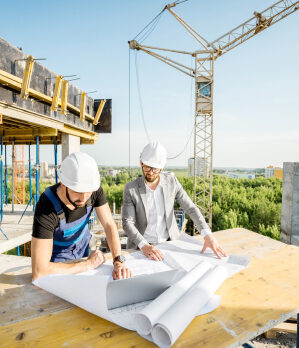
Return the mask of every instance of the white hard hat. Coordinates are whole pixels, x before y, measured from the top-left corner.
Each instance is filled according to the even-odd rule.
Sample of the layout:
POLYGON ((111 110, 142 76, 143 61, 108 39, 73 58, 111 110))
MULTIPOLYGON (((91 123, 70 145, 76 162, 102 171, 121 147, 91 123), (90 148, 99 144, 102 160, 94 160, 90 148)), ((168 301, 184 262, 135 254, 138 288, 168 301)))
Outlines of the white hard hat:
POLYGON ((58 170, 58 175, 60 180, 62 184, 74 191, 82 193, 83 192, 92 192, 97 190, 100 186, 100 177, 98 169, 96 162, 92 157, 87 154, 83 152, 74 152, 65 158, 61 164, 60 168, 58 170))
POLYGON ((163 169, 166 163, 167 154, 166 150, 159 142, 155 141, 153 141, 146 145, 142 151, 140 155, 140 160, 146 165, 156 168, 163 169))

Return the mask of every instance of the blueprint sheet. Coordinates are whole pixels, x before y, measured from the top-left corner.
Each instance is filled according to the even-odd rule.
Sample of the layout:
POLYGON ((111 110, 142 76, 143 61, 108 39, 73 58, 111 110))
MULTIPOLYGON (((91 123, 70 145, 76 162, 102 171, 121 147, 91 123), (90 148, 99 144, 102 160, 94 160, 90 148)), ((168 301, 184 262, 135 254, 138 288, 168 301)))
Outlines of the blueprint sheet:
MULTIPOLYGON (((245 268, 249 263, 249 258, 245 256, 231 255, 220 260, 210 251, 200 254, 202 243, 184 233, 179 239, 158 245, 164 257, 163 261, 153 261, 146 258, 141 251, 132 253, 126 257, 126 265, 132 272, 133 276, 156 273, 176 269, 180 270, 178 280, 159 296, 153 300, 130 304, 111 310, 107 309, 107 287, 109 282, 113 282, 112 275, 113 265, 110 259, 95 270, 72 275, 50 275, 39 278, 33 284, 82 308, 98 316, 108 320, 128 329, 137 331, 140 335, 154 342, 161 347, 168 347, 172 345, 195 316, 212 311, 220 304, 220 296, 213 295, 225 279, 245 268), (181 313, 178 315, 173 316, 173 313, 181 313), (176 318, 175 322, 171 318, 176 318)), ((121 282, 119 280, 119 297, 122 293, 121 282)))

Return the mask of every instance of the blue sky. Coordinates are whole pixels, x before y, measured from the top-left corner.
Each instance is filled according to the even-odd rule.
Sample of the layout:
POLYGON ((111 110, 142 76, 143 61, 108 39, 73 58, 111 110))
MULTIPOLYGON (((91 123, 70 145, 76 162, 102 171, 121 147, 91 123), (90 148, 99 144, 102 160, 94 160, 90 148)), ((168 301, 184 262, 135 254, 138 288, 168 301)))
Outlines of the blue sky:
MULTIPOLYGON (((47 57, 45 65, 59 75, 77 74, 81 78, 75 84, 84 91, 98 90, 92 97, 113 99, 113 133, 100 135, 95 145, 82 146, 82 150, 94 156, 100 165, 128 165, 129 158, 128 149, 128 40, 132 39, 168 2, 159 0, 137 0, 83 1, 71 0, 37 1, 30 0, 21 2, 1 1, 1 37, 16 46, 21 46, 25 52, 36 57, 47 57)), ((299 67, 298 63, 299 49, 299 10, 218 59, 215 64, 214 107, 214 166, 264 167, 270 164, 280 166, 286 161, 299 161, 299 99, 298 95, 299 67)), ((189 77, 139 51, 137 56, 141 95, 145 119, 150 137, 164 143, 170 157, 180 153, 187 141, 193 124, 193 105, 194 81, 189 77)), ((254 10, 261 11, 273 4, 274 0, 214 0, 210 1, 190 0, 174 8, 178 14, 208 40, 213 40, 252 17, 254 10)), ((193 51, 199 48, 197 43, 166 10, 156 28, 143 44, 193 51)), ((135 54, 131 51, 131 165, 137 165, 140 151, 147 141, 141 118, 136 85, 135 54)), ((168 161, 168 166, 186 165, 188 157, 192 156, 193 145, 191 140, 184 152, 177 159, 168 161)), ((53 147, 41 146, 41 159, 53 162, 53 147)), ((191 64, 190 57, 185 62, 191 64)))

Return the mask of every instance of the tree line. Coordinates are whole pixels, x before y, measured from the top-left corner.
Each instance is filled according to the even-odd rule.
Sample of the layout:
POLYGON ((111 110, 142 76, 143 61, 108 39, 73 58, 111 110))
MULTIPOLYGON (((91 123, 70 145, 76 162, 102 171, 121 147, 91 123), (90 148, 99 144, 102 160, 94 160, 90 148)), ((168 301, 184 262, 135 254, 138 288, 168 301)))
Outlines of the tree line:
MULTIPOLYGON (((217 231, 231 228, 242 227, 268 236, 275 239, 280 240, 280 227, 281 213, 282 191, 282 180, 275 178, 270 178, 258 177, 254 179, 234 179, 219 175, 213 175, 213 182, 212 221, 212 230, 217 231)), ((127 172, 118 173, 115 178, 109 177, 102 179, 102 186, 110 206, 115 201, 116 209, 120 210, 123 200, 123 191, 126 183, 141 174, 136 170, 132 179, 127 172)), ((177 177, 186 191, 191 198, 193 197, 193 178, 185 177, 177 177)), ((193 227, 191 220, 190 219, 186 230, 192 231, 193 227)))
MULTIPOLYGON (((258 177, 254 179, 234 179, 221 175, 213 175, 212 227, 213 231, 225 230, 231 228, 242 227, 279 240, 280 236, 281 205, 282 199, 282 180, 275 178, 270 178, 258 177)), ((118 212, 120 212, 123 201, 123 192, 125 184, 130 181, 141 175, 141 171, 137 169, 132 169, 130 173, 126 170, 123 170, 114 177, 110 176, 102 176, 101 185, 111 208, 114 202, 118 212)), ((192 200, 193 194, 193 178, 178 176, 178 179, 192 200)), ((40 182, 40 194, 52 183, 48 182, 40 182)), ((26 204, 29 200, 29 184, 27 181, 26 186, 26 204)), ((188 218, 187 231, 191 232, 193 228, 192 222, 188 218)), ((8 202, 11 203, 11 194, 9 193, 8 202)), ((35 193, 35 185, 33 185, 33 193, 35 193)))

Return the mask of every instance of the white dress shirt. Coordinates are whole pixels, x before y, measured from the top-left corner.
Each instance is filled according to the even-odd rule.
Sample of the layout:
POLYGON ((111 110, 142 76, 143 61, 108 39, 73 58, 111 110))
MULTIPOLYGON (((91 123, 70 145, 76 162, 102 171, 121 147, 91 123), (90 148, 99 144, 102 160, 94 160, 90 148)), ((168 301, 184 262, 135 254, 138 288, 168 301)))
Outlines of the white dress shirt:
MULTIPOLYGON (((147 203, 148 215, 148 222, 147 227, 144 234, 144 239, 137 245, 140 250, 144 245, 149 244, 155 244, 162 243, 168 240, 169 234, 167 230, 165 214, 165 205, 162 186, 158 184, 155 190, 150 189, 145 182, 147 203)), ((203 229, 199 232, 203 238, 212 233, 210 229, 203 229)))
POLYGON ((140 249, 146 244, 156 244, 165 242, 169 238, 169 234, 167 230, 165 214, 165 208, 163 192, 162 187, 159 182, 155 190, 150 189, 145 183, 146 192, 148 215, 148 222, 147 227, 144 234, 144 240, 137 245, 140 249))

